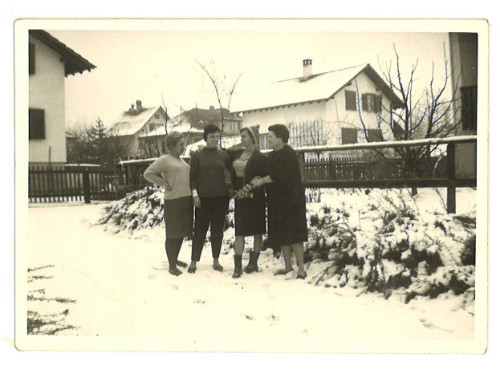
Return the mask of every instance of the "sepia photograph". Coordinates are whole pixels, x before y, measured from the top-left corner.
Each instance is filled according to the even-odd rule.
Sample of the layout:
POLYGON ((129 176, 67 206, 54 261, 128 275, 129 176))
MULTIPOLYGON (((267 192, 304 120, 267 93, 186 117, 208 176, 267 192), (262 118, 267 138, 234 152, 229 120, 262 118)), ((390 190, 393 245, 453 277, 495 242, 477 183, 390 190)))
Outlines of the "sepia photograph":
POLYGON ((484 354, 488 345, 488 235, 489 26, 486 20, 454 20, 214 19, 18 19, 14 25, 15 48, 16 214, 15 346, 20 350, 216 352, 278 353, 415 353, 484 354))

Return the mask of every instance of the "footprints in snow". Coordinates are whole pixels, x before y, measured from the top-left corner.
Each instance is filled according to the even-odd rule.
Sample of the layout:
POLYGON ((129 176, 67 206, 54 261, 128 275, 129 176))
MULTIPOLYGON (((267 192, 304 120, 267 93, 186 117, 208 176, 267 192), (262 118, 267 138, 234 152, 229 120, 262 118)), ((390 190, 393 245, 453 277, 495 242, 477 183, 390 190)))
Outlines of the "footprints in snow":
MULTIPOLYGON (((273 314, 269 315, 263 319, 271 323, 269 324, 272 326, 277 322, 279 321, 279 317, 278 317, 273 314)), ((254 321, 258 319, 254 316, 247 314, 242 315, 248 320, 250 321, 254 321)))

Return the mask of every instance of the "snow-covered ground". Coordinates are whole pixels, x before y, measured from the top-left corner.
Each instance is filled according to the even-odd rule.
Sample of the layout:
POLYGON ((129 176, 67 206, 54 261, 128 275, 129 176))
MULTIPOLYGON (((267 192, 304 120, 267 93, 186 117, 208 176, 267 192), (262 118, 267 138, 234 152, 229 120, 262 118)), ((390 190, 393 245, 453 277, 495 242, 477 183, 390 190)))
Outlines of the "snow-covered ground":
MULTIPOLYGON (((311 285, 302 280, 296 280, 293 272, 287 276, 274 276, 273 271, 282 266, 282 261, 273 257, 270 250, 263 253, 259 261, 261 271, 255 274, 245 274, 239 279, 231 279, 233 252, 225 245, 220 259, 225 271, 221 273, 212 270, 210 247, 206 245, 196 275, 185 272, 177 278, 168 273, 164 248, 164 227, 116 233, 105 225, 95 225, 107 203, 69 205, 31 206, 28 211, 28 246, 27 253, 28 277, 28 293, 34 298, 27 302, 28 310, 44 315, 60 313, 59 324, 70 328, 57 332, 57 336, 102 337, 168 338, 178 345, 172 350, 220 350, 295 351, 334 352, 347 342, 376 340, 380 343, 434 343, 438 341, 473 341, 475 326, 474 303, 465 304, 463 298, 447 294, 434 299, 417 298, 405 305, 397 295, 385 300, 380 294, 365 293, 348 287, 337 289, 311 285)), ((459 212, 467 212, 475 207, 475 191, 458 193, 459 212)), ((190 241, 184 241, 179 260, 190 261, 190 241)), ((429 192, 430 205, 438 200, 429 192)), ((310 271, 314 272, 315 266, 311 264, 310 271)))

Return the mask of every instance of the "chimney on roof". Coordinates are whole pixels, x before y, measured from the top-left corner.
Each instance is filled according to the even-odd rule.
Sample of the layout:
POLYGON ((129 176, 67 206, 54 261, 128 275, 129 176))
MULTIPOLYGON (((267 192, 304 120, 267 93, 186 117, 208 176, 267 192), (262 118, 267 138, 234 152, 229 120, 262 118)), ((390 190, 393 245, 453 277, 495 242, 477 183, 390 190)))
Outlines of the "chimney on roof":
POLYGON ((143 106, 142 108, 142 101, 140 100, 136 100, 136 107, 137 111, 138 111, 142 110, 143 106))
POLYGON ((312 59, 304 59, 303 62, 303 77, 304 79, 309 78, 312 74, 312 59))

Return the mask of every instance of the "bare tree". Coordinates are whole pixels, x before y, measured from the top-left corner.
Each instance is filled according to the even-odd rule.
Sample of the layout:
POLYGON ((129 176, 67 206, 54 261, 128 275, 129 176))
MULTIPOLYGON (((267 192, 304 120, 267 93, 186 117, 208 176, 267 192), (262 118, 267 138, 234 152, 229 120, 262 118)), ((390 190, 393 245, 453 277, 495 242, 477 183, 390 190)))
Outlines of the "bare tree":
MULTIPOLYGON (((451 86, 451 72, 449 68, 449 62, 444 53, 444 79, 440 84, 436 82, 433 62, 431 78, 425 90, 420 94, 416 92, 415 88, 418 60, 413 64, 407 77, 403 76, 399 55, 394 45, 395 63, 395 70, 391 61, 386 67, 381 69, 383 78, 388 85, 398 96, 403 103, 403 108, 396 110, 390 105, 381 104, 381 111, 378 115, 377 128, 382 132, 386 132, 395 139, 410 140, 446 137, 456 133, 458 128, 461 124, 461 119, 453 120, 453 117, 458 117, 455 110, 460 109, 456 105, 458 94, 458 86, 451 86)), ((437 149, 439 145, 432 145, 415 147, 401 147, 390 150, 373 150, 372 152, 385 159, 396 156, 403 160, 398 164, 405 177, 420 177, 427 169, 425 163, 437 149)), ((362 104, 358 104, 359 118, 366 140, 370 141, 368 136, 369 130, 362 114, 362 104)), ((358 103, 362 103, 357 84, 356 86, 358 103)))
POLYGON ((228 77, 226 73, 219 74, 214 61, 212 58, 208 65, 196 60, 195 62, 203 73, 209 80, 214 90, 220 110, 221 120, 221 139, 224 132, 224 105, 227 110, 230 110, 230 106, 232 98, 235 93, 238 84, 241 77, 242 73, 239 73, 234 80, 228 80, 228 77))

